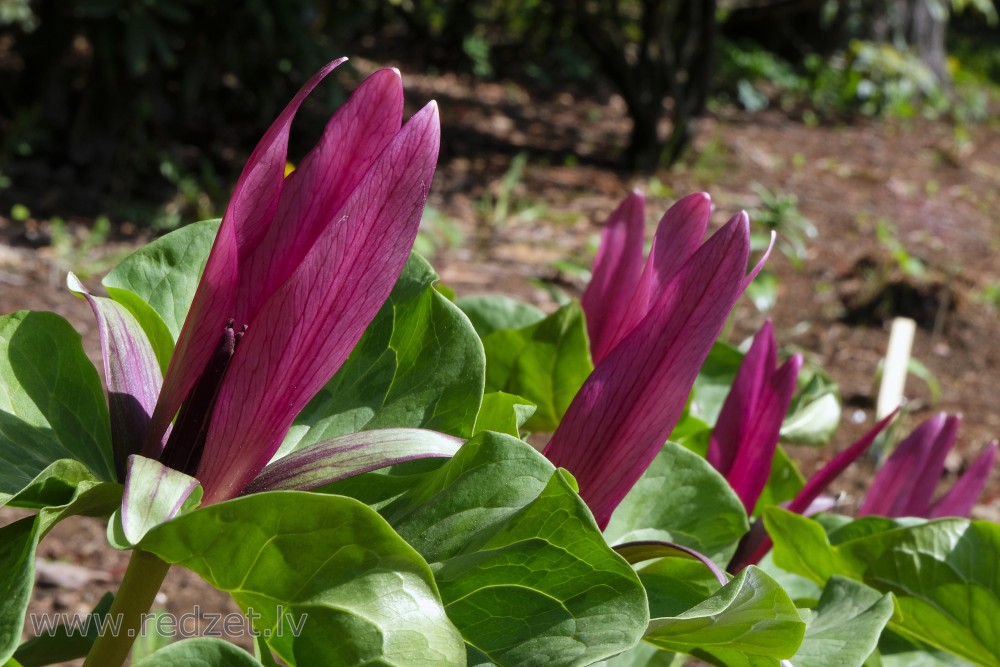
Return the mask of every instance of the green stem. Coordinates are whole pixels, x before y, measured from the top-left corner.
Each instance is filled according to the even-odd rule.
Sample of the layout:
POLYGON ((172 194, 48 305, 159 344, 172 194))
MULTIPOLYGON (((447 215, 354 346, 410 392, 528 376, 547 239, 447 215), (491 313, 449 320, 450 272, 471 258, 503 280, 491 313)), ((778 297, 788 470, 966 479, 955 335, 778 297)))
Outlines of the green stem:
POLYGON ((132 554, 130 561, 109 613, 110 620, 103 635, 98 637, 85 660, 83 667, 119 667, 123 665, 135 640, 140 634, 143 622, 171 565, 150 553, 135 549, 132 554))

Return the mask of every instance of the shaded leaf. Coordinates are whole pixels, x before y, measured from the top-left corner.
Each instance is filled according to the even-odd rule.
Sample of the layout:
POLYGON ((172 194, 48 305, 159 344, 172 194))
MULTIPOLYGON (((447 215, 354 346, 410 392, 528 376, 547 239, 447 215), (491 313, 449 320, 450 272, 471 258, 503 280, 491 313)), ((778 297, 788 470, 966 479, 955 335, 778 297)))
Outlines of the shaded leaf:
POLYGON ((115 479, 108 412, 104 392, 97 372, 83 351, 79 334, 61 317, 52 313, 21 311, 0 318, 0 363, 0 502, 5 502, 55 461, 68 458, 80 461, 98 480, 111 481, 115 479))
POLYGON ((35 552, 39 537, 39 525, 36 517, 26 517, 0 528, 0 598, 3 602, 0 606, 0 664, 12 657, 19 643, 34 582, 35 552))
POLYGON ((500 391, 520 396, 537 405, 536 411, 525 425, 528 431, 554 431, 575 396, 593 369, 591 361, 583 312, 578 303, 572 302, 544 319, 523 328, 498 330, 482 338, 486 354, 486 390, 490 392, 500 391))
POLYGON ((20 491, 8 499, 7 506, 39 511, 39 534, 44 535, 58 522, 71 515, 107 517, 120 506, 123 489, 122 484, 98 481, 88 469, 79 461, 63 459, 53 463, 40 473, 20 491))
POLYGON ((615 511, 605 531, 605 536, 610 544, 625 542, 651 540, 674 542, 693 548, 724 566, 732 556, 741 537, 749 528, 747 517, 740 501, 721 475, 699 456, 673 443, 668 443, 615 511))
MULTIPOLYGON (((14 655, 24 667, 33 667, 60 663, 85 657, 98 637, 99 623, 88 623, 83 632, 78 625, 71 628, 61 624, 50 633, 40 634, 20 645, 14 655)), ((109 592, 102 597, 90 614, 95 617, 103 617, 109 612, 114 596, 109 592)))
POLYGON ((534 306, 503 295, 487 295, 458 298, 454 303, 466 314, 479 336, 484 337, 496 331, 503 329, 517 329, 537 323, 545 318, 545 313, 534 306))

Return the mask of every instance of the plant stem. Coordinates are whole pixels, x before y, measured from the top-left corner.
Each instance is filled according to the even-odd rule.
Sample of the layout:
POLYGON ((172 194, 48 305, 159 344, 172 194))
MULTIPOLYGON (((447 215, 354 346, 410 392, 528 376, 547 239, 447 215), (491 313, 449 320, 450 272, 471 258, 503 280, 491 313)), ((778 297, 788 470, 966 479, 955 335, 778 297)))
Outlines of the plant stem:
POLYGON ((107 631, 97 638, 84 663, 84 667, 119 667, 123 665, 135 640, 139 636, 145 615, 149 610, 171 565, 154 555, 137 549, 132 554, 130 561, 109 613, 110 623, 104 627, 107 631))

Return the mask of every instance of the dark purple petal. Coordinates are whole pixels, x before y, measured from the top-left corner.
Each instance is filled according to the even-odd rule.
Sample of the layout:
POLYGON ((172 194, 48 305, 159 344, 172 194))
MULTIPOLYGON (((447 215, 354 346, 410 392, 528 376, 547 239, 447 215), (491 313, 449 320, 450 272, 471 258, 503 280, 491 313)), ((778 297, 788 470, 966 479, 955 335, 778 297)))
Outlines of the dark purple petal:
POLYGON ((581 304, 585 313, 593 361, 597 364, 611 349, 609 333, 623 317, 636 288, 642 270, 644 231, 644 202, 642 194, 634 190, 610 216, 602 231, 600 244, 594 264, 592 277, 581 298, 581 304))
POLYGON ((788 505, 789 510, 803 515, 814 502, 844 470, 867 450, 878 436, 897 414, 897 409, 881 420, 860 439, 836 456, 821 469, 814 474, 796 496, 788 505))
POLYGON ((635 541, 616 545, 612 548, 631 565, 648 560, 665 557, 682 557, 700 561, 709 569, 723 587, 729 582, 729 577, 709 558, 696 550, 686 546, 666 541, 635 541))
POLYGON ((940 467, 930 487, 917 490, 917 480, 926 485, 929 478, 925 473, 931 459, 944 461, 939 450, 944 447, 950 448, 954 440, 953 423, 951 427, 946 413, 939 413, 924 421, 907 437, 901 441, 876 474, 858 512, 858 516, 875 515, 894 517, 907 515, 922 516, 929 508, 932 495, 940 474, 940 467))
POLYGON ((732 484, 729 478, 751 423, 756 419, 757 405, 765 391, 766 384, 776 365, 777 355, 772 323, 768 320, 756 335, 735 377, 712 432, 706 456, 706 460, 732 484))
POLYGON ((766 383, 764 391, 757 404, 749 422, 736 458, 736 463, 726 478, 743 503, 748 514, 752 512, 767 482, 780 436, 780 429, 796 388, 797 377, 802 365, 801 355, 794 355, 779 369, 771 374, 766 383))
POLYGON ((276 490, 311 490, 347 478, 407 461, 432 457, 450 457, 456 453, 464 441, 438 432, 421 429, 398 428, 364 431, 310 445, 266 466, 245 490, 244 494, 276 490))
POLYGON ((70 290, 83 296, 89 303, 96 317, 99 331, 109 409, 113 448, 116 471, 119 480, 125 479, 127 458, 141 449, 162 384, 161 370, 153 349, 140 325, 125 307, 108 298, 93 296, 72 272, 66 279, 70 290))
POLYGON ((581 495, 591 508, 600 527, 606 525, 614 509, 654 459, 682 413, 689 392, 699 370, 739 296, 749 253, 749 220, 741 213, 710 238, 690 259, 664 288, 663 293, 649 313, 594 370, 572 403, 544 452, 555 465, 567 468, 577 479, 581 495))
POLYGON ((244 259, 242 252, 239 268, 239 284, 233 317, 238 324, 251 322, 268 298, 291 274, 331 221, 330 216, 338 212, 371 166, 400 129, 403 109, 403 91, 399 71, 385 68, 373 74, 361 84, 330 120, 321 139, 284 182, 274 220, 261 241, 244 259))
MULTIPOLYGON (((712 208, 710 197, 705 193, 696 193, 683 198, 670 207, 661 219, 654 236, 651 250, 627 308, 604 334, 604 354, 601 359, 645 318, 653 304, 660 298, 665 286, 698 249, 704 238, 712 208)), ((600 360, 595 356, 595 365, 600 360)))
POLYGON ((932 506, 926 516, 931 519, 950 516, 959 517, 967 517, 973 508, 979 497, 985 487, 996 458, 998 446, 997 441, 992 441, 976 460, 955 483, 951 490, 932 506))
POLYGON ((215 502, 238 495, 275 453, 297 413, 341 366, 389 294, 406 261, 414 241, 437 158, 439 142, 438 107, 433 102, 412 117, 388 145, 339 211, 329 211, 329 224, 297 268, 261 309, 233 358, 217 400, 198 476, 205 488, 205 503, 215 502))
POLYGON ((269 128, 253 152, 238 181, 222 222, 169 365, 162 390, 153 415, 143 451, 149 457, 158 458, 163 446, 163 436, 181 405, 215 351, 219 336, 227 320, 235 315, 236 295, 240 264, 263 240, 274 218, 282 191, 290 125, 300 105, 320 81, 346 59, 340 59, 325 66, 308 81, 269 128))
POLYGON ((946 415, 943 425, 927 451, 923 452, 923 460, 914 477, 908 499, 899 498, 900 504, 893 507, 894 514, 890 516, 926 516, 931 507, 933 498, 939 482, 944 472, 944 465, 948 454, 956 443, 958 430, 962 419, 957 415, 946 415))
MULTIPOLYGON (((807 516, 823 510, 828 503, 820 500, 820 496, 828 487, 846 468, 866 451, 878 436, 897 414, 898 409, 880 421, 859 440, 839 454, 809 479, 807 483, 794 499, 785 505, 788 510, 807 516)), ((767 534, 762 521, 756 520, 742 540, 728 568, 732 572, 737 572, 749 565, 757 564, 771 548, 772 542, 767 534)))

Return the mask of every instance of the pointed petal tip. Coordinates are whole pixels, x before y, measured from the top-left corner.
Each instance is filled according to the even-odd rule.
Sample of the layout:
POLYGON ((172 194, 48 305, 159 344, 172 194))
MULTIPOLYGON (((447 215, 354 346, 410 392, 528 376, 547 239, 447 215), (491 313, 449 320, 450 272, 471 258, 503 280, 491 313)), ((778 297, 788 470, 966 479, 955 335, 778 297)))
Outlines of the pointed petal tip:
POLYGON ((71 271, 67 273, 66 283, 67 288, 72 292, 82 295, 87 293, 88 291, 80 279, 71 271))

